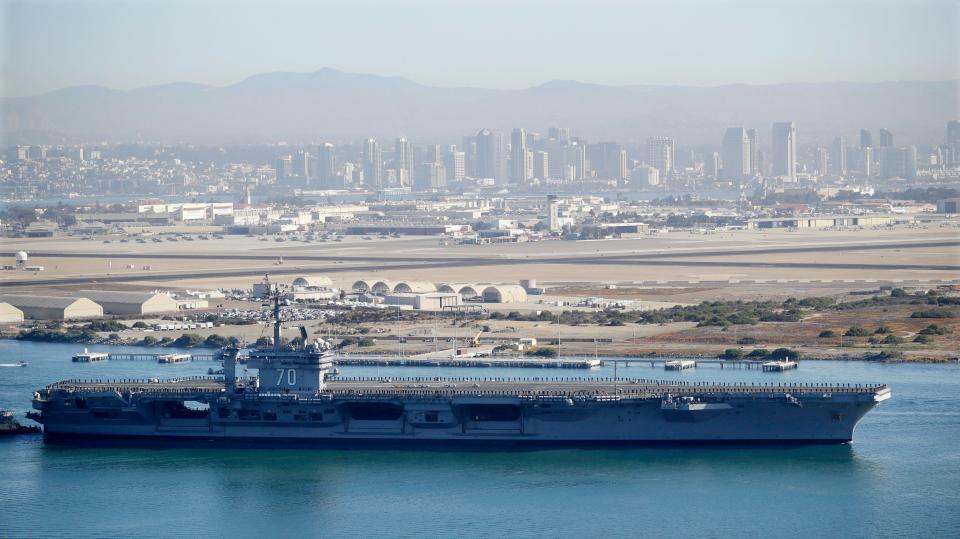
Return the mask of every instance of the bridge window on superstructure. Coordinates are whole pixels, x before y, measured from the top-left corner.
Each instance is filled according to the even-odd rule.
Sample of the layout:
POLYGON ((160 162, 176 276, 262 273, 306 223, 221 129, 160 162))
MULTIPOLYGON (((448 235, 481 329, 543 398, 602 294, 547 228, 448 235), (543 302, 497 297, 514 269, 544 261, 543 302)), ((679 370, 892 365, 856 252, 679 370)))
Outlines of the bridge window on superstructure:
POLYGON ((269 420, 273 421, 277 420, 277 416, 276 412, 268 411, 263 413, 263 419, 265 420, 269 420))
POLYGON ((244 420, 260 420, 260 412, 257 410, 238 410, 237 413, 239 419, 244 420))

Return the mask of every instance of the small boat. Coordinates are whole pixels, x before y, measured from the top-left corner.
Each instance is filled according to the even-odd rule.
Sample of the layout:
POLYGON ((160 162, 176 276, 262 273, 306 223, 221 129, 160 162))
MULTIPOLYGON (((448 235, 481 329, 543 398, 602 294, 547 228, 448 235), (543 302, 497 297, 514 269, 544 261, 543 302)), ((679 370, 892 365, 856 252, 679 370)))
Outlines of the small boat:
POLYGON ((19 423, 14 417, 13 412, 4 410, 0 412, 0 436, 5 435, 9 435, 31 433, 37 433, 41 431, 40 427, 36 426, 26 426, 19 423))
POLYGON ((25 367, 29 364, 25 361, 19 361, 21 362, 13 363, 0 363, 0 367, 25 367))

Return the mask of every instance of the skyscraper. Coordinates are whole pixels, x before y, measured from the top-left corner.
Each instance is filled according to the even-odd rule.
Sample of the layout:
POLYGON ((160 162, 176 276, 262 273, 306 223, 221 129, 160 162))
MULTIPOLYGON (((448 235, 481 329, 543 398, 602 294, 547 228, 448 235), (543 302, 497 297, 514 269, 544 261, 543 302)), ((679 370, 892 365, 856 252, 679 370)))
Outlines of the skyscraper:
POLYGON ((817 172, 818 176, 826 176, 829 171, 828 167, 829 163, 829 152, 827 148, 823 147, 816 147, 816 156, 817 172))
POLYGON ((334 150, 334 145, 330 143, 322 143, 317 150, 317 155, 315 177, 319 181, 320 185, 326 188, 343 188, 342 181, 338 186, 336 181, 337 177, 337 167, 334 150))
POLYGON ((448 179, 455 182, 462 181, 466 174, 465 159, 465 154, 457 149, 456 145, 450 145, 445 156, 445 166, 448 179))
POLYGON ((308 152, 302 150, 297 153, 296 159, 294 162, 294 175, 300 177, 305 183, 310 177, 311 172, 310 168, 311 158, 308 152))
POLYGON ((483 128, 476 136, 476 176, 480 178, 493 178, 496 184, 503 184, 507 181, 506 152, 506 147, 502 133, 483 128))
POLYGON ((750 128, 752 129, 747 129, 747 135, 749 143, 749 164, 748 168, 750 176, 760 174, 759 165, 759 156, 758 137, 756 129, 750 128))
POLYGON ((380 190, 383 188, 382 175, 382 157, 380 148, 376 140, 371 138, 366 140, 363 145, 363 166, 364 184, 369 189, 380 190))
POLYGON ((549 178, 549 154, 544 151, 536 151, 533 156, 533 171, 534 177, 544 181, 549 178))
POLYGON ((277 183, 283 183, 289 181, 293 174, 293 170, 292 155, 285 155, 277 159, 276 164, 276 179, 277 183))
POLYGON ((596 173, 599 179, 608 180, 618 180, 625 179, 627 176, 625 153, 619 144, 612 142, 605 142, 590 145, 588 153, 589 155, 590 166, 596 173))
POLYGON ((671 174, 674 168, 674 140, 670 137, 652 137, 647 140, 647 163, 659 170, 661 177, 665 177, 671 174))
POLYGON ((915 179, 917 171, 917 155, 916 146, 904 147, 906 148, 886 147, 880 147, 880 176, 883 178, 889 178, 898 177, 908 179, 915 179))
POLYGON ((563 127, 550 127, 548 130, 548 134, 549 138, 554 139, 562 143, 567 143, 570 139, 570 129, 563 127))
POLYGON ((832 147, 831 161, 833 172, 841 176, 847 174, 847 151, 845 137, 841 136, 835 138, 832 147))
POLYGON ((860 148, 872 148, 873 144, 871 132, 867 129, 863 128, 860 132, 860 148))
POLYGON ((446 169, 442 163, 430 162, 425 162, 418 167, 417 176, 416 187, 421 190, 431 190, 442 189, 446 187, 446 169))
POLYGON ((521 184, 531 177, 528 169, 527 152, 527 144, 525 131, 521 128, 516 128, 512 131, 511 138, 511 172, 510 177, 512 182, 516 184, 521 184))
POLYGON ((412 144, 405 138, 401 137, 396 139, 395 144, 394 163, 394 167, 398 184, 402 187, 409 184, 411 180, 413 167, 413 157, 412 144))
POLYGON ((773 176, 785 178, 795 182, 796 178, 796 125, 792 122, 778 122, 773 124, 771 141, 772 145, 772 163, 773 167, 772 172, 773 176))
POLYGON ((894 147, 893 137, 892 133, 886 129, 880 129, 878 137, 878 146, 882 148, 885 147, 894 147))
POLYGON ((946 140, 947 144, 960 144, 960 120, 952 120, 947 123, 946 140))
POLYGON ((740 182, 750 176, 752 167, 750 157, 751 145, 747 130, 741 127, 731 127, 726 130, 722 142, 721 155, 722 167, 719 175, 719 179, 740 182))

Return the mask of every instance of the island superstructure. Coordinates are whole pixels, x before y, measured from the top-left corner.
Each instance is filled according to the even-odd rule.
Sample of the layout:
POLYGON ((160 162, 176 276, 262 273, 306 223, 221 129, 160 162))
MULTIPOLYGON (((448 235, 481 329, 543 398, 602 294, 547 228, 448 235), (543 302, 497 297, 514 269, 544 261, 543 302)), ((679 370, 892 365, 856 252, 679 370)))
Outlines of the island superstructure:
POLYGON ((843 443, 851 441, 859 419, 892 394, 886 385, 699 383, 611 378, 470 379, 466 378, 343 378, 336 374, 331 346, 320 338, 311 341, 302 327, 299 339, 284 345, 280 294, 273 294, 273 345, 250 351, 246 366, 259 372, 253 377, 237 377, 238 347, 224 350, 224 376, 135 381, 57 382, 35 392, 31 417, 42 423, 47 441, 69 443, 132 441, 158 445, 187 442, 217 442, 325 446, 412 446, 429 445, 511 447, 594 444, 701 443, 843 443))

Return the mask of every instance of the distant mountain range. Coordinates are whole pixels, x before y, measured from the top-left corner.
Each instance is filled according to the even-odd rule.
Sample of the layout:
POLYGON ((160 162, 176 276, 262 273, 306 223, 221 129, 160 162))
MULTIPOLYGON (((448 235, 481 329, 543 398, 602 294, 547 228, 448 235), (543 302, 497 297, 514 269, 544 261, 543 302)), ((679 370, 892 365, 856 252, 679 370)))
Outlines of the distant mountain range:
POLYGON ((30 97, 4 98, 1 103, 4 144, 78 142, 151 142, 225 145, 285 141, 292 143, 357 141, 363 138, 407 136, 417 142, 453 142, 484 127, 507 130, 517 126, 545 133, 548 126, 565 126, 591 141, 615 141, 634 145, 653 135, 673 136, 680 146, 718 147, 725 127, 742 126, 758 128, 762 145, 769 142, 770 123, 789 119, 797 123, 799 143, 829 144, 839 133, 854 139, 861 127, 890 129, 897 144, 938 144, 944 141, 946 121, 960 117, 960 81, 914 81, 871 83, 793 83, 770 85, 730 85, 714 87, 662 86, 607 86, 568 81, 553 81, 522 90, 428 87, 403 78, 349 73, 327 68, 311 73, 265 73, 222 88, 181 82, 120 92, 97 86, 78 86, 30 97))

